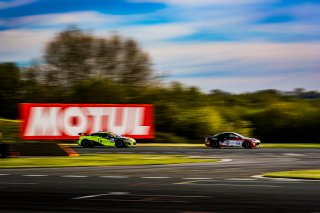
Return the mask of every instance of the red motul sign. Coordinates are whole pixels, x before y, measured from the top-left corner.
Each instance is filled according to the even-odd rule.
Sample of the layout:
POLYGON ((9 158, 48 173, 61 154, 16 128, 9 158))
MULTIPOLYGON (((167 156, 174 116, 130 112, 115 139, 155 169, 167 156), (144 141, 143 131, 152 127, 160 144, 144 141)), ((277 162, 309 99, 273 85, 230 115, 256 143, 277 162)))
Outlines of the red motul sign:
POLYGON ((29 140, 43 140, 78 139, 79 132, 88 133, 103 131, 110 131, 118 134, 135 138, 153 138, 153 106, 148 104, 33 104, 25 103, 21 105, 21 115, 22 125, 21 127, 22 139, 29 140))

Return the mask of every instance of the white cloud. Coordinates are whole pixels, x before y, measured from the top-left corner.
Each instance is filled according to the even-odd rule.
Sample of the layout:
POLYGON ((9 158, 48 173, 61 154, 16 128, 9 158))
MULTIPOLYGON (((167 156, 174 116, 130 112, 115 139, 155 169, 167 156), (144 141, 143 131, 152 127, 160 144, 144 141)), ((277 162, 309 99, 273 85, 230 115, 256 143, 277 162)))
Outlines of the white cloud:
POLYGON ((37 15, 12 18, 10 19, 0 20, 0 24, 7 27, 24 26, 33 26, 31 27, 40 26, 49 26, 65 24, 78 24, 82 25, 86 24, 92 27, 103 24, 111 24, 120 21, 120 18, 116 16, 103 14, 93 11, 86 11, 82 12, 61 13, 51 14, 37 15))
POLYGON ((42 51, 46 43, 54 36, 55 32, 54 30, 42 29, 44 30, 9 30, 0 32, 0 61, 12 61, 17 62, 21 61, 25 62, 34 59, 38 59, 41 57, 42 51))
POLYGON ((297 22, 299 23, 287 22, 289 23, 284 23, 268 24, 252 26, 252 30, 255 32, 266 33, 271 33, 277 35, 281 34, 284 35, 292 36, 297 35, 308 35, 312 35, 316 36, 320 34, 320 28, 316 26, 318 26, 319 25, 309 23, 305 23, 297 22))
POLYGON ((198 72, 219 71, 252 72, 256 73, 267 72, 278 72, 291 70, 293 71, 306 69, 307 71, 317 65, 320 69, 320 63, 317 56, 320 55, 320 43, 287 43, 265 42, 208 42, 197 44, 169 44, 163 43, 160 45, 146 47, 153 57, 159 68, 165 70, 174 67, 171 74, 185 74, 198 72), (200 66, 209 65, 205 70, 200 66))
POLYGON ((320 73, 312 73, 308 74, 282 74, 278 76, 258 77, 212 77, 190 78, 183 78, 175 79, 184 84, 191 86, 195 86, 199 87, 203 91, 208 92, 214 89, 218 89, 234 93, 239 93, 250 92, 258 90, 272 89, 276 89, 284 91, 291 91, 296 88, 304 88, 308 90, 319 90, 319 85, 320 73))
POLYGON ((2 9, 13 8, 11 7, 16 7, 32 3, 37 1, 39 0, 14 0, 10 1, 0 1, 0 10, 2 9))

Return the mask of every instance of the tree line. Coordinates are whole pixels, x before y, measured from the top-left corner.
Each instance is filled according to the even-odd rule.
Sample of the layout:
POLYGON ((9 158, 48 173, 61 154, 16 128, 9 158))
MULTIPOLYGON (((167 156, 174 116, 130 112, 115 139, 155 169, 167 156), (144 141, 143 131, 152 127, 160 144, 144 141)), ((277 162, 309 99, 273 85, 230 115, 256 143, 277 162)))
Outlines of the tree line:
POLYGON ((0 117, 15 119, 19 117, 18 109, 19 103, 149 103, 155 105, 155 119, 156 135, 155 142, 197 142, 202 143, 204 135, 226 131, 232 131, 259 138, 264 142, 320 142, 320 93, 316 91, 306 91, 300 88, 290 92, 283 92, 275 90, 267 90, 241 94, 232 94, 219 90, 213 90, 209 93, 204 93, 195 87, 189 87, 177 82, 172 82, 168 85, 161 85, 161 75, 156 74, 152 67, 152 63, 148 54, 144 51, 134 39, 125 38, 115 34, 105 38, 96 37, 75 27, 70 27, 56 35, 47 45, 41 62, 34 62, 30 66, 23 68, 18 67, 15 63, 0 63, 0 117))

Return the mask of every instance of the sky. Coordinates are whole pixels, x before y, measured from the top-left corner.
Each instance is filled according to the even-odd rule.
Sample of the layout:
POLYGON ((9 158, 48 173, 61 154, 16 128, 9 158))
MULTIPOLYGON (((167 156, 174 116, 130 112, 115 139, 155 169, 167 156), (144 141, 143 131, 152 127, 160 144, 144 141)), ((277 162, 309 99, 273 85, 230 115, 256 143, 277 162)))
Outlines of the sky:
POLYGON ((0 0, 0 62, 14 62, 22 66, 27 66, 33 60, 41 60, 46 43, 54 38, 56 34, 71 25, 75 25, 97 36, 106 37, 116 32, 122 36, 132 38, 138 41, 144 51, 150 54, 155 71, 166 74, 165 82, 178 81, 189 86, 196 86, 205 92, 215 89, 236 93, 250 92, 266 89, 276 89, 286 91, 290 91, 296 88, 304 88, 308 90, 320 90, 320 0, 58 0, 0 0))

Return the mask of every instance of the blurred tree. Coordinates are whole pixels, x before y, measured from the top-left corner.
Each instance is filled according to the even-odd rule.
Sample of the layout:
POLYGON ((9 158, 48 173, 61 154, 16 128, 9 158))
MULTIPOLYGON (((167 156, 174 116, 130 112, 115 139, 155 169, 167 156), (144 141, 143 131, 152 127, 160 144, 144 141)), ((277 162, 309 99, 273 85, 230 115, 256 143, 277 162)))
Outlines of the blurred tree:
POLYGON ((40 79, 41 71, 40 66, 37 62, 33 61, 31 66, 30 66, 26 68, 21 68, 20 71, 21 72, 20 76, 21 84, 21 90, 19 91, 20 101, 22 102, 26 102, 33 103, 40 102, 45 100, 45 97, 43 93, 45 88, 40 83, 40 79))
POLYGON ((139 85, 144 85, 152 80, 153 76, 150 59, 147 53, 143 52, 135 40, 122 38, 117 35, 113 35, 109 38, 99 38, 85 32, 73 26, 64 31, 60 32, 53 40, 48 43, 44 57, 45 61, 48 65, 49 70, 47 74, 47 79, 48 83, 58 85, 69 88, 82 81, 91 77, 98 78, 108 78, 120 84, 139 85))
POLYGON ((90 65, 89 61, 92 56, 92 43, 94 39, 91 35, 85 33, 76 27, 72 26, 66 30, 61 32, 51 41, 47 44, 44 59, 48 66, 47 81, 51 86, 51 84, 58 85, 64 87, 69 87, 86 78, 87 78, 90 73, 90 65))
POLYGON ((123 41, 124 45, 121 55, 123 55, 122 62, 122 66, 124 66, 120 69, 119 78, 119 82, 125 84, 137 85, 144 84, 150 81, 152 77, 152 73, 151 64, 148 54, 143 52, 142 51, 138 46, 137 42, 131 39, 130 39, 123 41))
POLYGON ((117 87, 117 85, 113 81, 106 79, 102 79, 96 78, 94 79, 90 79, 83 81, 80 83, 74 86, 71 91, 72 91, 68 100, 75 103, 80 103, 84 102, 89 103, 123 103, 125 99, 125 91, 123 87, 117 87))
POLYGON ((6 117, 9 118, 16 118, 17 114, 17 109, 19 101, 18 97, 18 93, 20 86, 20 73, 18 67, 13 63, 0 63, 0 76, 1 74, 0 81, 0 116, 6 117))

